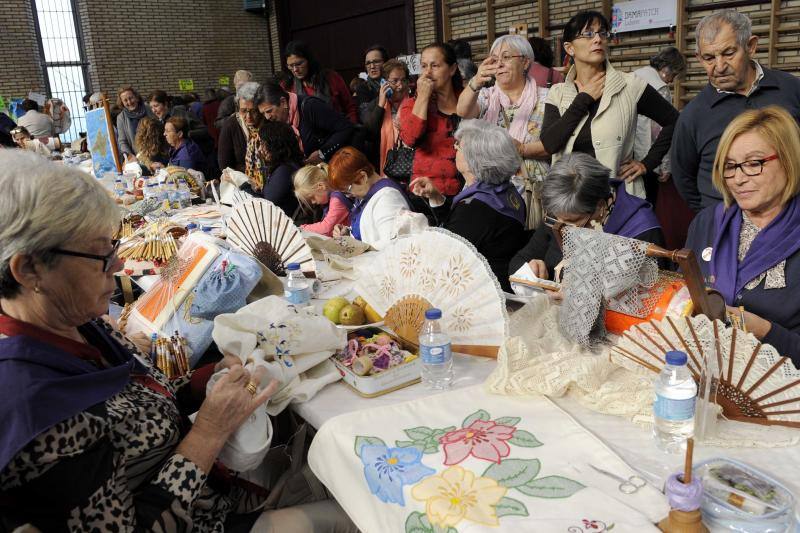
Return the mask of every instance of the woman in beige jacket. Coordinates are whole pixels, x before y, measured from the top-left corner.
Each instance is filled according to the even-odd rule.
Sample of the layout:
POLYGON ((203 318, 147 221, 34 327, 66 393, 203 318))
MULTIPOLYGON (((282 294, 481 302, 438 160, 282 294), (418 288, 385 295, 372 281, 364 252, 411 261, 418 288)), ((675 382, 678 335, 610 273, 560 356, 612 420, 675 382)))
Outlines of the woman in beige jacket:
POLYGON ((657 167, 669 149, 678 112, 651 87, 631 74, 615 70, 608 60, 609 23, 601 13, 587 10, 576 15, 565 26, 563 35, 564 49, 574 62, 564 83, 554 85, 548 94, 541 137, 542 143, 555 162, 564 154, 574 152, 586 153, 594 157, 611 170, 612 179, 625 180, 628 193, 641 197, 646 196, 642 178, 648 171, 657 167), (646 156, 639 160, 633 160, 633 149, 636 133, 636 121, 639 114, 646 116, 662 126, 661 132, 646 156))

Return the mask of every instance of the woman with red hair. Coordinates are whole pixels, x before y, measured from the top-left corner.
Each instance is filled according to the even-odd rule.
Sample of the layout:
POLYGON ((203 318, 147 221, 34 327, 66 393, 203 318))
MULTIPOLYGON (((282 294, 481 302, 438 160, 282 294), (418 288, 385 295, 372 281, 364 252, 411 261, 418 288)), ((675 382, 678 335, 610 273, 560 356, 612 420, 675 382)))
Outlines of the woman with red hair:
MULTIPOLYGON (((409 205, 401 187, 391 179, 379 176, 373 166, 362 152, 349 146, 338 150, 330 160, 328 171, 331 187, 355 198, 355 203, 350 215, 352 236, 369 244, 374 248, 379 249, 391 241, 395 218, 404 210, 409 210, 409 205)), ((334 237, 342 234, 341 226, 334 230, 334 237)))

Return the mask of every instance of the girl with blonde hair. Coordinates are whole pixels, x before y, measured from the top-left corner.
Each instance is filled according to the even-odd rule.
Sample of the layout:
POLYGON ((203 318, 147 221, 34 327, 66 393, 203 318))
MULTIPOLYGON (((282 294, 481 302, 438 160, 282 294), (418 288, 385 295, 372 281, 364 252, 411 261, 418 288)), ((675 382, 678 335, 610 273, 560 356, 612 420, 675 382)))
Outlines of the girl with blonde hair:
POLYGON ((337 225, 349 226, 350 212, 354 204, 344 193, 331 190, 326 164, 321 163, 317 165, 308 165, 303 167, 294 174, 293 181, 295 194, 302 207, 307 210, 311 210, 315 206, 323 206, 323 219, 317 223, 302 225, 301 230, 317 233, 328 236, 332 236, 333 230, 337 225))

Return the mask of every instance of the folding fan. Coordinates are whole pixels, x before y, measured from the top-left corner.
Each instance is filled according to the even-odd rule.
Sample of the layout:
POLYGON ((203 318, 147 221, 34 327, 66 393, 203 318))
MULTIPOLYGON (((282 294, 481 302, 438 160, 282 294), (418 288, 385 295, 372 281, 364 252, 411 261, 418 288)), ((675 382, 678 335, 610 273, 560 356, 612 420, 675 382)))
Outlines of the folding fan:
POLYGON ((795 369, 789 358, 780 356, 772 346, 759 342, 752 334, 726 326, 720 321, 711 321, 704 314, 693 317, 672 318, 635 325, 623 334, 618 343, 611 350, 611 358, 628 369, 640 373, 659 373, 665 364, 664 353, 670 350, 681 350, 688 354, 688 367, 695 380, 699 381, 705 358, 716 358, 720 378, 714 382, 717 403, 722 407, 724 416, 729 419, 762 424, 800 427, 800 370, 795 369))
POLYGON ((278 276, 285 275, 285 266, 291 263, 299 263, 304 274, 315 278, 315 263, 310 250, 300 231, 282 210, 269 201, 252 197, 235 205, 231 217, 227 220, 228 240, 236 246, 253 256, 278 276))
POLYGON ((370 261, 360 262, 356 267, 355 291, 367 301, 385 320, 386 325, 405 340, 416 344, 426 308, 439 307, 443 312, 442 327, 451 338, 453 350, 462 353, 495 357, 508 332, 508 323, 502 291, 487 262, 468 241, 446 230, 430 228, 421 233, 398 238, 382 250, 370 261))
POLYGON ((255 199, 252 195, 240 189, 236 189, 230 196, 230 201, 224 203, 228 203, 234 207, 239 204, 246 201, 255 199))

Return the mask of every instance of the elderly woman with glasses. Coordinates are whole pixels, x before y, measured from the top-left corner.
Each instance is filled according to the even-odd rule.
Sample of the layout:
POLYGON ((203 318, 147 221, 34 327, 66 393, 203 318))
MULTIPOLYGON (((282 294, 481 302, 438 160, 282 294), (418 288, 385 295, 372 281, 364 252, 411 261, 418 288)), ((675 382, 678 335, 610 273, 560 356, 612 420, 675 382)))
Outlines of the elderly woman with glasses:
POLYGON ((553 155, 553 163, 566 153, 581 152, 593 156, 611 171, 611 177, 624 180, 629 193, 645 198, 645 190, 642 177, 659 165, 669 149, 678 113, 656 90, 634 75, 617 71, 608 60, 607 44, 610 33, 609 23, 600 12, 587 11, 570 18, 563 31, 564 49, 574 62, 563 83, 554 85, 548 94, 541 136, 541 140, 546 151, 553 155), (637 115, 643 115, 657 122, 663 128, 647 153, 640 161, 633 159, 636 131, 637 115))
POLYGON ((545 215, 542 223, 535 231, 529 242, 511 259, 510 268, 512 274, 527 262, 536 276, 543 279, 550 279, 563 259, 560 243, 554 233, 562 226, 590 227, 612 234, 661 245, 663 238, 659 223, 649 204, 644 200, 628 193, 621 180, 610 179, 611 171, 591 156, 581 153, 567 154, 553 165, 543 183, 542 200, 545 215))
POLYGON ((772 106, 761 109, 745 111, 732 121, 722 134, 712 170, 712 182, 725 201, 700 212, 690 225, 687 246, 695 251, 701 269, 709 285, 721 293, 735 322, 762 341, 775 347, 781 355, 788 356, 800 369, 800 196, 800 127, 784 108, 772 106))
POLYGON ((0 156, 0 289, 0 419, 4 420, 0 441, 0 528, 9 531, 28 523, 40 531, 99 530, 221 531, 240 494, 235 490, 219 491, 209 478, 218 454, 230 435, 277 389, 274 380, 261 391, 262 373, 251 374, 227 357, 217 368, 230 368, 201 402, 194 425, 187 425, 185 415, 196 409, 189 402, 192 390, 203 390, 213 367, 199 370, 180 380, 170 381, 136 347, 103 319, 116 286, 114 273, 122 268, 113 236, 121 215, 106 191, 91 177, 70 167, 46 162, 28 153, 7 151, 0 156))
POLYGON ((525 192, 525 198, 529 213, 528 220, 529 227, 535 228, 541 220, 540 190, 541 182, 549 167, 549 155, 539 140, 548 88, 537 84, 528 72, 534 60, 533 50, 528 40, 518 35, 506 35, 495 40, 490 50, 490 54, 481 64, 476 75, 467 84, 458 101, 458 113, 463 118, 481 118, 508 130, 524 163, 522 175, 514 180, 517 187, 525 192), (495 82, 493 86, 487 87, 491 82, 495 82))
POLYGON ((364 154, 355 148, 348 146, 336 152, 329 163, 328 172, 331 188, 352 197, 355 201, 350 213, 351 228, 336 226, 332 236, 337 237, 349 232, 357 239, 369 244, 376 249, 380 249, 391 241, 396 219, 399 214, 410 209, 408 201, 400 185, 388 178, 380 176, 364 154))
POLYGON ((406 63, 396 59, 392 59, 384 63, 382 72, 385 83, 381 86, 377 97, 368 104, 362 116, 362 120, 365 128, 373 138, 380 138, 380 149, 379 153, 380 169, 385 168, 386 158, 389 151, 395 144, 399 136, 399 119, 398 114, 401 105, 408 95, 409 72, 406 63))
POLYGON ((427 198, 442 226, 470 241, 486 259, 504 290, 510 291, 509 276, 509 261, 526 241, 525 222, 525 207, 523 199, 511 182, 511 177, 520 165, 520 158, 510 135, 502 128, 476 120, 466 120, 461 123, 455 134, 456 164, 465 181, 465 187, 451 200, 440 193, 428 178, 417 179, 412 186, 412 193, 427 198))
POLYGON ((262 164, 258 156, 260 145, 258 131, 262 118, 255 104, 255 98, 260 85, 255 82, 247 82, 240 85, 236 93, 236 112, 225 119, 221 126, 218 151, 218 161, 220 169, 230 168, 243 173, 252 178, 254 172, 259 171, 262 164))

